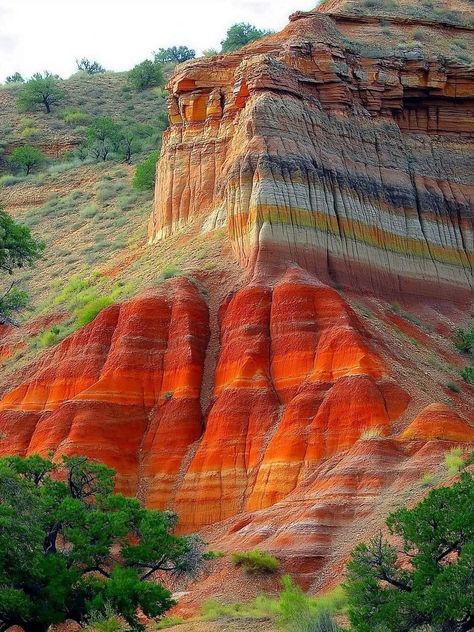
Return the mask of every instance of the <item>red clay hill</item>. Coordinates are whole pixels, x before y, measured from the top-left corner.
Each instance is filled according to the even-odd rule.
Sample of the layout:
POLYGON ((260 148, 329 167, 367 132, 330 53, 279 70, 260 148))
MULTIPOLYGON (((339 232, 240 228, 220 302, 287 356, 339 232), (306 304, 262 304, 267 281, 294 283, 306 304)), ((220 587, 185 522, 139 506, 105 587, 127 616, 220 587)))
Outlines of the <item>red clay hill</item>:
POLYGON ((458 379, 460 393, 447 391, 435 364, 463 365, 449 338, 455 326, 466 322, 472 297, 473 233, 472 197, 473 67, 459 52, 473 49, 468 1, 416 16, 413 3, 397 5, 397 12, 365 8, 363 4, 328 1, 315 11, 294 14, 285 29, 231 54, 192 61, 180 66, 168 85, 170 122, 158 167, 155 207, 149 223, 149 241, 155 243, 186 230, 205 235, 219 231, 242 268, 240 278, 232 277, 232 291, 224 293, 225 269, 217 275, 196 269, 197 282, 181 277, 102 312, 94 321, 47 352, 19 376, 0 402, 1 451, 5 454, 87 454, 117 468, 119 490, 140 496, 150 506, 177 510, 184 531, 203 529, 212 544, 227 551, 258 546, 274 552, 313 590, 335 582, 351 546, 375 529, 400 495, 440 462, 452 445, 473 443, 472 387, 458 379), (400 303, 418 314, 396 308, 400 303))

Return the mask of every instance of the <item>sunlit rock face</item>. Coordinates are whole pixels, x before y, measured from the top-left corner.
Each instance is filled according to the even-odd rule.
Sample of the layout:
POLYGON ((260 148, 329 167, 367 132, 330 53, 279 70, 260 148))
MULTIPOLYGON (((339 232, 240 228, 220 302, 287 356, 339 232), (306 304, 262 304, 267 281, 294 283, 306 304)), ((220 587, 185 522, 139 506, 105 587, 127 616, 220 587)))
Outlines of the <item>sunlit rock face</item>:
MULTIPOLYGON (((467 323, 466 301, 472 294, 473 227, 471 206, 472 72, 466 65, 438 54, 431 38, 420 52, 405 54, 386 42, 380 51, 357 49, 346 40, 355 33, 370 44, 384 37, 380 21, 341 14, 339 1, 325 3, 327 13, 296 14, 286 29, 231 55, 193 61, 179 67, 170 84, 170 123, 158 168, 155 208, 149 222, 149 240, 161 241, 185 228, 189 236, 212 234, 229 242, 242 269, 241 278, 224 260, 214 278, 208 270, 190 270, 196 281, 178 277, 130 300, 107 308, 91 323, 50 350, 15 378, 0 400, 0 454, 85 454, 117 469, 117 490, 139 497, 147 506, 177 510, 182 532, 212 527, 216 548, 234 551, 258 546, 275 552, 308 588, 325 584, 323 569, 338 581, 351 546, 381 525, 396 494, 417 484, 423 472, 442 467, 444 453, 455 445, 474 443, 474 431, 468 417, 469 385, 447 394, 439 368, 462 366, 449 338, 455 325, 467 323), (393 295, 426 307, 429 323, 410 321, 391 303, 393 295), (374 300, 365 320, 357 301, 374 300), (410 345, 420 354, 412 361, 401 347, 410 345), (232 292, 216 287, 216 279, 232 292)), ((458 26, 422 24, 428 35, 456 36, 458 26)), ((0 358, 15 349, 8 330, 0 330, 0 358)), ((416 26, 412 20, 393 21, 395 37, 416 26)))
MULTIPOLYGON (((293 260, 322 279, 371 291, 388 291, 465 299, 472 288, 473 240, 472 201, 472 173, 466 153, 472 148, 473 102, 473 74, 465 62, 448 61, 430 45, 405 54, 390 43, 370 56, 348 44, 347 37, 355 32, 370 45, 384 38, 380 22, 312 12, 293 16, 287 29, 230 55, 186 63, 170 81, 170 124, 158 170, 155 208, 149 223, 149 240, 160 240, 192 221, 205 231, 225 221, 237 258, 245 267, 283 270, 293 260)), ((425 26, 427 39, 440 38, 439 25, 425 26)), ((457 36, 455 26, 446 28, 444 35, 457 36)), ((404 27, 409 34, 415 26, 409 22, 404 27)), ((461 30, 469 42, 470 32, 461 30)))
POLYGON ((91 323, 58 345, 31 368, 29 377, 0 401, 0 428, 4 437, 0 448, 3 454, 48 454, 51 450, 57 459, 63 454, 85 454, 117 469, 118 489, 129 494, 137 494, 139 481, 145 486, 150 497, 165 504, 187 446, 201 435, 202 421, 199 401, 203 361, 209 335, 207 305, 189 281, 179 278, 160 290, 105 310, 91 323))

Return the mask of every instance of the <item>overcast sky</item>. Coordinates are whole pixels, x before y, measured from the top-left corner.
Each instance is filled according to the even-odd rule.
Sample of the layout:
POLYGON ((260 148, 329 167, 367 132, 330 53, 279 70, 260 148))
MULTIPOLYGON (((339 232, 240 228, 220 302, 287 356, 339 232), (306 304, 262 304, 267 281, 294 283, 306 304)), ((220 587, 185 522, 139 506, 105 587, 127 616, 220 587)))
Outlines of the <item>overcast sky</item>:
POLYGON ((317 0, 0 0, 0 83, 8 75, 19 71, 25 78, 38 71, 46 70, 67 77, 75 71, 75 59, 84 56, 98 61, 109 70, 127 70, 161 47, 182 44, 195 48, 198 53, 207 48, 218 47, 231 23, 246 21, 263 28, 280 29, 287 23, 288 15, 297 10, 309 10, 317 4, 317 0))

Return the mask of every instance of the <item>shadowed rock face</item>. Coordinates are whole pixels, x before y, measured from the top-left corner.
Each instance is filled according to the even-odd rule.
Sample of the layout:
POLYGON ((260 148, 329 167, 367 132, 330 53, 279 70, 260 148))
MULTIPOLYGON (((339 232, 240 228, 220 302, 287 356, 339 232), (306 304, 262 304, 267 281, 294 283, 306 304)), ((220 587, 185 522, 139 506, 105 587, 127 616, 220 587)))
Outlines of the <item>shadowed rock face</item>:
MULTIPOLYGON (((149 226, 149 240, 161 239, 193 220, 206 231, 225 221, 238 260, 249 269, 284 270, 289 262, 297 262, 323 280, 371 291, 391 290, 419 295, 466 299, 472 288, 473 238, 471 171, 466 155, 472 148, 473 112, 473 72, 464 63, 443 59, 430 45, 407 53, 389 45, 370 56, 346 40, 353 29, 360 33, 365 21, 334 13, 330 16, 313 12, 297 15, 282 33, 268 37, 234 54, 185 64, 170 81, 170 123, 158 169, 156 205, 149 226)), ((460 36, 472 38, 468 28, 423 24, 428 39, 460 36)), ((366 44, 383 37, 381 21, 371 22, 366 44)), ((401 26, 394 17, 393 28, 401 26)), ((407 24, 409 32, 417 23, 407 24)))

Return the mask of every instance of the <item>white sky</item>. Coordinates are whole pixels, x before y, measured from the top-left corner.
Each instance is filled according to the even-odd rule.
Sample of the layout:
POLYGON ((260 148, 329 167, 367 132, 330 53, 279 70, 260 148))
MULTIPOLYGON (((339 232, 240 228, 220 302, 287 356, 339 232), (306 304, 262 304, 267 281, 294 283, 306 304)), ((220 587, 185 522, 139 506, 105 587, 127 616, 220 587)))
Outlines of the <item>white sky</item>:
POLYGON ((84 56, 98 61, 109 70, 127 70, 159 48, 183 44, 195 49, 198 53, 207 48, 217 48, 229 26, 237 22, 249 22, 261 28, 280 29, 286 24, 289 14, 297 10, 310 10, 317 4, 317 0, 0 0, 0 82, 17 70, 26 78, 35 72, 47 70, 68 78, 75 70, 75 59, 84 56))

